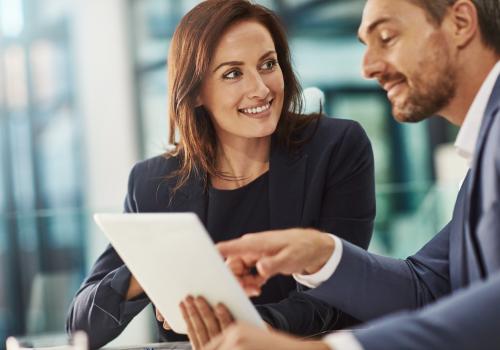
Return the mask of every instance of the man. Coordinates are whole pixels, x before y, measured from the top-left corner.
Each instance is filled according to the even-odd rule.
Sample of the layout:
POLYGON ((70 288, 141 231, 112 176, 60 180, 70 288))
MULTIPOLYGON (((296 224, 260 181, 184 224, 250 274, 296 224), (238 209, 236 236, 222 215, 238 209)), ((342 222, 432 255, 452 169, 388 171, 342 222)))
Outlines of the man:
MULTIPOLYGON (((235 324, 211 340, 206 349, 416 349, 500 349, 500 37, 500 0, 367 0, 359 32, 360 40, 367 45, 362 69, 366 77, 376 79, 387 92, 396 120, 403 122, 416 122, 436 114, 461 127, 456 143, 459 153, 470 161, 471 167, 458 196, 452 219, 432 240, 413 256, 405 260, 392 259, 371 254, 335 237, 312 230, 297 229, 248 235, 238 240, 219 244, 220 253, 230 257, 233 270, 247 291, 256 292, 266 278, 278 273, 305 273, 309 275, 295 275, 299 282, 314 288, 309 293, 360 319, 367 320, 398 312, 348 333, 336 333, 316 342, 301 342, 285 335, 261 331, 246 325, 235 324), (250 272, 255 265, 259 274, 254 277, 250 272)), ((203 301, 197 300, 200 316, 191 326, 198 332, 208 328, 215 335, 213 320, 206 317, 203 301)), ((216 306, 216 315, 224 313, 216 306)))

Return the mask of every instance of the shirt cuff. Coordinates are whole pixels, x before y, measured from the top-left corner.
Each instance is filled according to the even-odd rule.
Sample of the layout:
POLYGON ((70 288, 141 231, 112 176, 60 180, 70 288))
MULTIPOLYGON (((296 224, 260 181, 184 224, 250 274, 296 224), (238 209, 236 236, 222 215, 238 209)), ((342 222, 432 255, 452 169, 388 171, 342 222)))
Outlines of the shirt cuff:
POLYGON ((111 272, 102 279, 98 286, 94 296, 93 305, 115 321, 116 325, 121 325, 124 323, 128 322, 149 303, 149 300, 144 293, 129 301, 125 300, 131 274, 125 265, 122 266, 111 272))
POLYGON ((360 343, 351 332, 347 331, 338 331, 325 337, 321 340, 325 343, 333 350, 364 350, 360 343))
POLYGON ((310 288, 315 288, 325 281, 331 277, 336 270, 340 262, 342 255, 342 241, 337 237, 331 234, 327 234, 335 241, 335 247, 333 252, 330 258, 320 270, 313 274, 307 275, 297 274, 293 274, 294 279, 299 283, 306 286, 310 288))

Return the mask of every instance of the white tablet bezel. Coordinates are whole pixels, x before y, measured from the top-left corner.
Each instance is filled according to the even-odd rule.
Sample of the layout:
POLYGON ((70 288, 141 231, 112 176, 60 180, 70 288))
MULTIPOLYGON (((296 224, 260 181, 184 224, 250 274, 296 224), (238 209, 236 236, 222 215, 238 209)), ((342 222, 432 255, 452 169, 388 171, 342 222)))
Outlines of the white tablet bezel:
POLYGON ((145 291, 151 301, 162 314, 175 332, 186 334, 187 329, 178 305, 187 295, 204 296, 210 304, 224 303, 231 312, 234 318, 265 329, 265 324, 217 250, 201 222, 194 213, 165 213, 113 214, 102 213, 93 215, 95 220, 123 261, 145 291))

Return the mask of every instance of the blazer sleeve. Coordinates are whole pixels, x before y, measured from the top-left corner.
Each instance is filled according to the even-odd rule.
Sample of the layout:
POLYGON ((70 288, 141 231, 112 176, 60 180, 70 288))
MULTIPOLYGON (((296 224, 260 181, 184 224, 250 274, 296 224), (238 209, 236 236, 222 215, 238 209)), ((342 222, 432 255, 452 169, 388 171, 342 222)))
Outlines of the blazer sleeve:
POLYGON ((360 322, 344 314, 324 301, 302 292, 292 292, 287 298, 277 303, 258 305, 256 307, 262 318, 274 328, 289 333, 299 336, 313 336, 328 332, 334 329, 341 329, 358 323, 360 322))
POLYGON ((356 122, 351 122, 351 124, 343 134, 338 146, 334 148, 330 156, 327 178, 325 183, 318 228, 327 232, 332 233, 364 249, 368 248, 372 235, 376 209, 375 204, 374 163, 371 144, 363 128, 356 122))
POLYGON ((331 277, 318 287, 307 292, 311 295, 322 300, 359 319, 365 321, 385 315, 389 313, 404 309, 412 309, 423 306, 450 292, 448 250, 451 222, 415 255, 404 260, 385 257, 367 252, 343 240, 343 254, 337 269, 331 277))
POLYGON ((476 349, 491 350, 499 348, 500 340, 500 314, 497 309, 500 304, 500 271, 485 280, 476 283, 466 289, 461 290, 430 305, 417 312, 406 312, 384 318, 370 325, 365 329, 361 329, 354 332, 354 336, 359 340, 365 350, 387 350, 406 349, 410 350, 425 349, 448 349, 461 350, 476 349))
MULTIPOLYGON (((88 277, 83 283, 72 301, 66 323, 66 328, 69 334, 82 329, 89 335, 89 347, 93 349, 101 347, 118 336, 132 319, 136 315, 149 303, 149 299, 143 294, 127 302, 125 298, 131 274, 114 249, 109 245, 102 255, 98 258, 91 270, 88 277)), ((135 166, 129 177, 128 193, 125 203, 124 212, 133 212, 137 210, 134 201, 134 186, 135 166)))

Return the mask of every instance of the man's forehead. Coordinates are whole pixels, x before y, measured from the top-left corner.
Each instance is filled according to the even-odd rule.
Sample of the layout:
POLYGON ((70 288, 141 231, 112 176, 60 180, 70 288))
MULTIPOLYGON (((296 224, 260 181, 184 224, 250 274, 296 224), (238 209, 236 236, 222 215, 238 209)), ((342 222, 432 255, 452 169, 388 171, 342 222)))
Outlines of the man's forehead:
POLYGON ((391 23, 400 23, 409 15, 421 9, 415 6, 415 4, 408 0, 367 0, 363 11, 362 20, 359 28, 358 33, 361 38, 368 34, 379 24, 388 22, 391 23))
POLYGON ((359 28, 360 32, 365 32, 376 22, 383 18, 389 19, 394 17, 397 15, 396 11, 400 0, 367 0, 364 9, 363 8, 362 20, 359 28))

